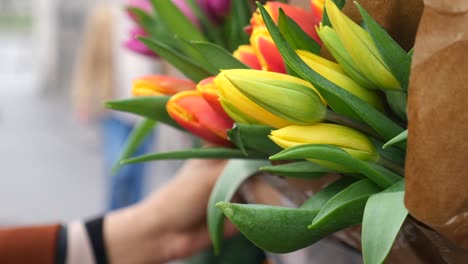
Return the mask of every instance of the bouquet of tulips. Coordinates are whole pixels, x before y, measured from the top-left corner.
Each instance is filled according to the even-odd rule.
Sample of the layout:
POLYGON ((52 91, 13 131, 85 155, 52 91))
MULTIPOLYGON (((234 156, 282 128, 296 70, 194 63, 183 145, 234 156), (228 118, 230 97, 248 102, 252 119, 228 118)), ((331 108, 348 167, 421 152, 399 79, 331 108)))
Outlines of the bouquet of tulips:
POLYGON ((207 0, 167 1, 154 0, 144 5, 132 5, 128 9, 138 28, 127 46, 139 52, 160 56, 176 68, 189 79, 164 76, 145 76, 136 80, 132 89, 135 98, 105 103, 108 108, 137 114, 146 118, 132 134, 118 167, 130 163, 169 159, 206 158, 231 159, 213 190, 207 209, 209 230, 216 252, 221 248, 224 215, 254 244, 266 251, 277 253, 291 252, 305 247, 339 230, 362 224, 362 249, 365 263, 382 263, 390 251, 400 228, 408 215, 404 205, 404 164, 406 149, 406 109, 407 91, 412 52, 403 50, 371 16, 356 2, 365 24, 358 25, 340 11, 346 1, 312 0, 310 11, 279 2, 253 3, 249 1, 211 1, 207 0), (340 174, 339 178, 312 196, 299 208, 229 203, 239 185, 258 170, 282 176, 314 180, 331 173, 340 174), (130 157, 133 151, 157 121, 191 133, 217 147, 192 149, 130 157), (328 50, 330 55, 326 57, 320 55, 322 50, 328 50))

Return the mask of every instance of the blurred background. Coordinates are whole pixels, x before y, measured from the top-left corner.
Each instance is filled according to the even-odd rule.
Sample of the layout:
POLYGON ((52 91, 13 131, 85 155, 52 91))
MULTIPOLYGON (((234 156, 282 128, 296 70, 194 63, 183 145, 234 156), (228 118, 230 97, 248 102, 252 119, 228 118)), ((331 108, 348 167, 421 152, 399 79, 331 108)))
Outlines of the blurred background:
MULTIPOLYGON (((78 50, 82 42, 85 20, 92 6, 99 1, 87 0, 0 0, 0 203, 0 225, 40 223, 51 221, 68 221, 73 219, 89 217, 103 212, 106 208, 108 173, 103 169, 102 154, 102 146, 97 124, 92 123, 85 124, 78 122, 71 103, 71 83, 78 50)), ((161 185, 178 166, 179 162, 151 163, 145 181, 144 192, 147 193, 161 185)), ((190 140, 178 140, 176 143, 163 139, 175 131, 157 128, 155 149, 165 149, 178 148, 185 144, 190 144, 190 140)), ((129 63, 139 64, 148 59, 135 54, 126 55, 129 63)), ((131 89, 131 81, 128 81, 128 89, 131 89)))

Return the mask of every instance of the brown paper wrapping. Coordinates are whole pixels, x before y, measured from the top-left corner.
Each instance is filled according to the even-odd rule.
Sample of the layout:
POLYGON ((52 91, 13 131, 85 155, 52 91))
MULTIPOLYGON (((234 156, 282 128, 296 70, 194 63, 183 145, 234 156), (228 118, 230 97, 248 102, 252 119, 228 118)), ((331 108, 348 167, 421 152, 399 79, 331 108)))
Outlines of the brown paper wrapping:
POLYGON ((406 167, 406 190, 405 203, 412 216, 446 237, 455 245, 468 249, 468 86, 468 0, 425 0, 425 8, 417 35, 410 82, 408 105, 409 128, 408 147, 406 167))

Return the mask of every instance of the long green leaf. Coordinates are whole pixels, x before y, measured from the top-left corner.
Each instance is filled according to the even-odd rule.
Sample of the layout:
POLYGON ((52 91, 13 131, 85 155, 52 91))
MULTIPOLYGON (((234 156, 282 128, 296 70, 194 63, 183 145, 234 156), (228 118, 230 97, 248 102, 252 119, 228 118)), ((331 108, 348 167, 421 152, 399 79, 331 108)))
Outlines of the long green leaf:
POLYGON ((411 56, 408 55, 405 50, 404 51, 373 18, 369 15, 365 9, 361 7, 358 3, 355 3, 358 8, 360 12, 367 29, 371 36, 374 42, 387 65, 390 70, 399 82, 403 89, 406 91, 408 87, 410 71, 411 61, 411 56))
POLYGON ((366 123, 385 139, 388 140, 403 131, 403 129, 383 114, 362 100, 328 80, 307 66, 295 52, 281 34, 265 8, 258 3, 259 9, 271 35, 287 64, 289 65, 306 80, 314 84, 317 89, 320 93, 328 102, 331 108, 338 113, 356 118, 366 123))
POLYGON ((203 41, 206 39, 203 35, 199 30, 171 1, 151 0, 155 13, 157 13, 159 20, 158 22, 163 23, 169 30, 172 34, 180 37, 187 40, 196 40, 203 41))
MULTIPOLYGON (((180 71, 187 77, 193 81, 198 82, 213 75, 210 72, 202 66, 196 63, 192 60, 183 54, 174 49, 160 41, 153 39, 146 38, 140 37, 139 39, 147 46, 156 53, 160 56, 165 59, 180 71)), ((164 0, 160 2, 165 2, 164 0)))
POLYGON ((295 21, 286 15, 282 9, 280 9, 279 14, 278 23, 278 27, 280 31, 292 47, 293 49, 298 50, 306 50, 311 52, 315 54, 319 54, 320 50, 320 45, 313 39, 303 31, 295 21))
POLYGON ((179 43, 182 47, 185 52, 185 55, 191 59, 192 61, 198 65, 202 65, 203 68, 213 76, 218 74, 219 72, 218 68, 209 62, 208 57, 204 54, 191 43, 191 42, 176 36, 175 38, 179 43))
POLYGON ((343 150, 337 147, 328 145, 306 144, 284 150, 276 155, 270 157, 271 160, 280 160, 303 159, 315 159, 328 161, 342 165, 355 171, 361 173, 371 180, 376 184, 382 188, 387 188, 401 179, 401 177, 390 171, 376 164, 372 164, 355 158, 343 150), (377 166, 380 169, 376 169, 377 166))
POLYGON ((313 220, 309 228, 313 230, 316 229, 323 229, 330 225, 335 225, 337 221, 344 227, 361 223, 365 205, 369 196, 382 190, 368 179, 364 179, 352 184, 336 195, 331 199, 322 207, 317 215, 313 220))
POLYGON ((188 159, 192 158, 205 159, 231 159, 229 158, 238 159, 256 159, 265 158, 265 155, 254 152, 249 152, 245 154, 241 151, 237 149, 227 148, 196 148, 178 151, 156 153, 140 156, 129 159, 123 160, 121 164, 126 164, 143 162, 152 161, 164 160, 179 159, 188 159))
POLYGON ((162 23, 158 22, 157 13, 150 14, 141 9, 131 7, 127 10, 136 16, 138 23, 152 39, 157 39, 176 50, 180 48, 180 45, 176 39, 175 41, 174 35, 170 33, 166 27, 162 23))
POLYGON ((384 263, 386 257, 390 251, 399 231, 405 220, 408 212, 404 204, 404 181, 402 180, 380 193, 372 195, 368 200, 365 208, 362 226, 362 244, 364 263, 375 264, 384 263))
POLYGON ((385 91, 387 101, 389 105, 392 110, 402 121, 407 122, 407 95, 406 93, 401 91, 400 91, 389 90, 385 91))
POLYGON ((383 147, 384 149, 396 144, 406 141, 408 136, 408 130, 406 130, 401 133, 384 144, 383 147))
POLYGON ((235 50, 240 45, 249 43, 248 35, 244 31, 244 27, 248 25, 251 17, 251 12, 247 1, 231 1, 230 12, 225 22, 225 30, 227 41, 228 48, 231 52, 235 50))
POLYGON ((240 185, 249 177, 253 174, 258 171, 259 168, 268 164, 268 162, 263 160, 230 160, 215 185, 211 194, 207 207, 207 218, 209 234, 214 246, 215 254, 219 254, 223 238, 224 224, 223 217, 223 213, 215 207, 217 203, 224 201, 230 201, 240 185))
POLYGON ((406 152, 403 150, 394 147, 384 148, 384 142, 381 141, 374 138, 370 138, 379 154, 380 155, 385 159, 390 161, 395 164, 399 166, 404 167, 405 161, 406 152))
POLYGON ((357 180, 351 177, 346 176, 329 185, 324 188, 307 200, 300 208, 305 209, 319 211, 328 201, 341 192, 357 181, 357 180))
POLYGON ((218 71, 228 69, 248 69, 249 67, 234 57, 226 50, 220 46, 211 43, 205 42, 192 41, 191 43, 195 48, 199 50, 199 52, 205 56, 207 61, 217 69, 218 71))
POLYGON ((131 113, 156 121, 158 121, 171 126, 178 129, 183 130, 169 115, 166 109, 166 105, 171 96, 153 96, 151 97, 137 97, 129 99, 110 101, 105 102, 104 106, 109 109, 131 113))
POLYGON ((329 225, 324 229, 309 230, 307 227, 317 214, 319 210, 326 202, 351 184, 354 180, 349 179, 342 179, 328 186, 312 197, 299 209, 274 206, 242 204, 236 204, 224 202, 217 203, 217 206, 247 238, 259 247, 267 251, 277 253, 288 253, 303 248, 316 242, 330 234, 343 228, 341 225, 329 225))
POLYGON ((291 163, 272 166, 268 166, 260 168, 260 170, 287 177, 290 177, 306 179, 316 179, 334 171, 309 161, 300 161, 291 163))
POLYGON ((249 150, 253 150, 270 155, 277 153, 282 150, 282 149, 269 139, 268 136, 273 129, 272 127, 260 125, 252 125, 238 124, 236 123, 233 129, 227 131, 228 136, 230 141, 234 143, 239 149, 246 153, 249 150))
POLYGON ((132 131, 126 140, 125 145, 122 152, 117 161, 112 168, 112 174, 117 173, 122 166, 120 163, 121 161, 130 157, 138 148, 148 135, 152 132, 156 122, 153 120, 146 118, 137 125, 132 131))

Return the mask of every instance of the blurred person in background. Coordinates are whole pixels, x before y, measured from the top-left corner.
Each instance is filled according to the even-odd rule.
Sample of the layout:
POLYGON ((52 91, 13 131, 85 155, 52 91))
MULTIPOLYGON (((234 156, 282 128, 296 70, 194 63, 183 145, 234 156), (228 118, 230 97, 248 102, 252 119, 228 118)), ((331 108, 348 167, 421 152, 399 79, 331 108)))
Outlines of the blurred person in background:
MULTIPOLYGON (((142 75, 156 73, 158 64, 154 58, 147 58, 127 50, 122 46, 131 22, 125 13, 121 5, 108 2, 103 2, 95 5, 89 14, 82 44, 78 55, 73 84, 73 92, 74 106, 79 120, 83 123, 87 124, 95 122, 99 124, 102 135, 103 156, 105 173, 109 173, 109 196, 107 208, 113 210, 130 205, 140 200, 143 194, 144 172, 146 166, 142 163, 123 166, 115 175, 110 175, 112 167, 118 160, 127 139, 138 120, 129 114, 109 111, 104 111, 103 102, 112 99, 122 99, 131 97, 131 87, 133 79, 142 75)), ((134 154, 141 155, 149 151, 153 143, 153 135, 149 135, 134 154)))

